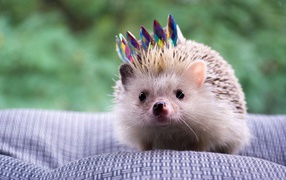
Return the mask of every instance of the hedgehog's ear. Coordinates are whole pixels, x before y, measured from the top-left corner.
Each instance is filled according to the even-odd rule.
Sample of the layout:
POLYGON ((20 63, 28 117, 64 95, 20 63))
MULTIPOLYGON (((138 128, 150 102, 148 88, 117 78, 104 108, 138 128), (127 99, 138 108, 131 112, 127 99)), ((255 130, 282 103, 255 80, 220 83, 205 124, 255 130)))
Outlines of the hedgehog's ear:
POLYGON ((189 79, 190 83, 194 84, 197 89, 198 87, 198 89, 204 84, 206 77, 206 63, 204 61, 200 60, 195 60, 197 61, 192 62, 185 72, 185 76, 189 79))
POLYGON ((120 72, 121 77, 121 81, 125 89, 126 89, 126 87, 130 80, 134 75, 133 74, 133 70, 131 66, 127 63, 125 63, 121 65, 119 70, 120 72))

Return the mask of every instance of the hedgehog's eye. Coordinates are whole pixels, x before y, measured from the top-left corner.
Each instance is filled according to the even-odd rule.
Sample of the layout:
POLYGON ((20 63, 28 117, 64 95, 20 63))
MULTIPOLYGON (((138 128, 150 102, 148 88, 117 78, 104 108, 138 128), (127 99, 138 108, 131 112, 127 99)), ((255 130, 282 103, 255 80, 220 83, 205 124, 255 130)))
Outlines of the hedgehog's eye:
POLYGON ((145 92, 141 92, 139 95, 139 99, 141 102, 145 100, 147 98, 147 94, 145 92))
POLYGON ((184 94, 182 90, 177 90, 176 93, 176 97, 181 100, 182 99, 183 99, 185 95, 184 94))

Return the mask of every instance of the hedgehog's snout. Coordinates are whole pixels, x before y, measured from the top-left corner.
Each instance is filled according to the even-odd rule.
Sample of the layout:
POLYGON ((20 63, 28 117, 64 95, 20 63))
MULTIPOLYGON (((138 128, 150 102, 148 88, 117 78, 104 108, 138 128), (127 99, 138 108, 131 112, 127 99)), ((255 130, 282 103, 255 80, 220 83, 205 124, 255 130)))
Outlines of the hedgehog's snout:
POLYGON ((168 112, 167 106, 166 102, 160 101, 158 102, 156 102, 153 106, 153 114, 156 116, 162 115, 166 115, 168 112))

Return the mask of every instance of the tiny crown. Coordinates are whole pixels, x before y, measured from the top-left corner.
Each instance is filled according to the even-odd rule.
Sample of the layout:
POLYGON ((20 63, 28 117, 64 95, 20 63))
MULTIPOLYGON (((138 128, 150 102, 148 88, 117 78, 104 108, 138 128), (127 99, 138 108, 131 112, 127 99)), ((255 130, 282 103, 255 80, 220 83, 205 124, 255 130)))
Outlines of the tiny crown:
POLYGON ((180 42, 185 40, 180 30, 179 26, 175 23, 174 19, 170 14, 168 17, 167 26, 166 28, 162 28, 162 27, 157 20, 154 20, 153 27, 153 32, 152 36, 142 25, 140 28, 140 39, 141 40, 137 41, 134 35, 128 31, 126 33, 126 40, 122 34, 119 34, 116 38, 116 49, 119 56, 124 62, 134 62, 134 60, 139 56, 140 58, 140 53, 143 49, 143 51, 147 51, 149 48, 157 46, 160 48, 164 48, 165 46, 174 47, 180 42))

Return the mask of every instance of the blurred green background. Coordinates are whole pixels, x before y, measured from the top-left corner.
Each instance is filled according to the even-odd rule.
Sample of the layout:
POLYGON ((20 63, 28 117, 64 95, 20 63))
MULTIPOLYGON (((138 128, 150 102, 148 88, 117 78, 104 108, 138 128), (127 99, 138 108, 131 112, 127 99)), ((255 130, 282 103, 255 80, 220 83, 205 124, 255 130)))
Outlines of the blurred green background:
POLYGON ((256 113, 276 114, 281 113, 286 114, 286 0, 174 0, 170 1, 160 0, 149 1, 137 0, 130 1, 124 0, 0 0, 0 108, 39 108, 84 111, 110 111, 112 107, 112 87, 117 77, 119 65, 121 61, 117 56, 115 49, 115 35, 129 30, 138 38, 140 24, 151 30, 153 19, 157 19, 165 27, 168 14, 172 14, 179 25, 185 37, 208 45, 219 52, 233 66, 246 94, 249 112, 256 113))

